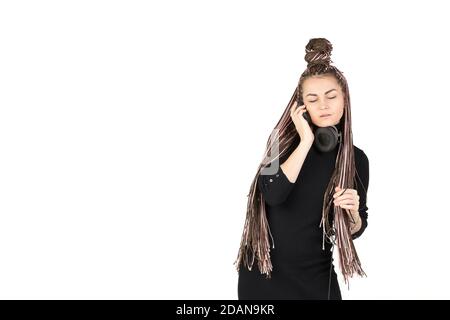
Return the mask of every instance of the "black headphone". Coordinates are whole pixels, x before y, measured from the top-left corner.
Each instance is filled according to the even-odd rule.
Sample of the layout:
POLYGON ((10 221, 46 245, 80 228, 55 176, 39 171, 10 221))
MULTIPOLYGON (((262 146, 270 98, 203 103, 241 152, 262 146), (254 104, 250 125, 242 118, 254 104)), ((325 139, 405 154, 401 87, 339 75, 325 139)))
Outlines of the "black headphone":
POLYGON ((318 149, 319 151, 324 152, 330 152, 335 148, 337 144, 342 142, 342 132, 338 129, 336 125, 324 127, 318 127, 312 123, 312 121, 308 111, 303 113, 303 116, 308 123, 312 128, 314 132, 314 144, 318 149))

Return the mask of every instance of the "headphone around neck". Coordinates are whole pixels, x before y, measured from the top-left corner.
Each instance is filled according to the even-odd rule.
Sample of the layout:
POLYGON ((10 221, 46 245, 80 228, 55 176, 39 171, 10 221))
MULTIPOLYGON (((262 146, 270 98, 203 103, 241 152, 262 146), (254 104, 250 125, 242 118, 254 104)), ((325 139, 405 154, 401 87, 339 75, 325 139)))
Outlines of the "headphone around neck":
POLYGON ((337 144, 342 142, 342 132, 339 131, 336 125, 324 127, 318 127, 314 124, 313 124, 310 116, 307 110, 306 112, 303 113, 303 116, 308 123, 311 127, 314 133, 315 138, 314 139, 314 144, 320 152, 328 152, 333 151, 337 144))

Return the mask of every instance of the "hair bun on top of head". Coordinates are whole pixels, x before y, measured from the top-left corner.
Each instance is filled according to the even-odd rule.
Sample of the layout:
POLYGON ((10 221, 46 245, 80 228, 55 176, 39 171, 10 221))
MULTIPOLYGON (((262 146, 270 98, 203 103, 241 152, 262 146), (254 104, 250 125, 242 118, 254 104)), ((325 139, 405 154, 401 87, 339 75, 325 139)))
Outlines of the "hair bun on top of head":
POLYGON ((331 52, 333 48, 331 43, 327 39, 323 38, 311 38, 305 48, 306 53, 305 55, 305 59, 308 64, 307 68, 310 69, 316 66, 320 66, 321 68, 325 67, 325 68, 329 67, 332 61, 330 57, 331 56, 331 52))

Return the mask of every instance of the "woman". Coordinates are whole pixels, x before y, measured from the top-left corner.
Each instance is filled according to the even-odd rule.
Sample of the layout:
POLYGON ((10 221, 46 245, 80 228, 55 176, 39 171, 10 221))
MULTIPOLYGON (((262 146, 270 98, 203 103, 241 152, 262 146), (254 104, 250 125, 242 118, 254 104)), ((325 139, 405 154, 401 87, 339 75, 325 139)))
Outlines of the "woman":
POLYGON ((332 44, 324 38, 314 38, 307 43, 305 59, 308 64, 285 111, 274 130, 278 135, 276 140, 269 138, 264 158, 253 181, 248 196, 247 215, 239 253, 236 261, 239 274, 238 299, 342 299, 336 272, 333 263, 333 249, 336 244, 339 251, 340 266, 346 282, 354 273, 365 276, 352 241, 362 234, 367 226, 367 209, 366 201, 369 178, 369 163, 366 154, 352 143, 350 98, 346 79, 338 69, 330 64, 332 44), (277 145, 279 150, 272 151, 277 145))

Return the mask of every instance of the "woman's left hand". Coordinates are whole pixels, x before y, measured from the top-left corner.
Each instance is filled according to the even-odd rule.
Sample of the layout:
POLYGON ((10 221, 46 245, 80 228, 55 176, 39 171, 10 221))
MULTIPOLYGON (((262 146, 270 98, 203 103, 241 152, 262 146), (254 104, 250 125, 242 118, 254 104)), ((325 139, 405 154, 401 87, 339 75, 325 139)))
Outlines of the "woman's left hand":
POLYGON ((357 192, 357 190, 348 188, 347 189, 343 194, 342 191, 345 190, 339 187, 335 187, 335 192, 333 196, 334 200, 333 202, 335 206, 339 206, 344 209, 348 209, 349 210, 351 215, 355 218, 359 214, 358 209, 359 211, 359 198, 360 198, 357 192))

